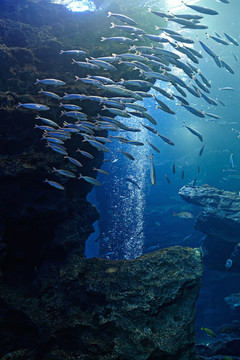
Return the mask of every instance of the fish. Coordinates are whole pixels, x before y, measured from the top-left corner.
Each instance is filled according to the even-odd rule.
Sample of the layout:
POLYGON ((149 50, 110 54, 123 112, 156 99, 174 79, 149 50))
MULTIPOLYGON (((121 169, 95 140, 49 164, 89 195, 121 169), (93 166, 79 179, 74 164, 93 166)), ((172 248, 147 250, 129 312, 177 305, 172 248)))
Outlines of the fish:
POLYGON ((111 25, 110 29, 115 28, 125 31, 132 33, 140 34, 144 34, 145 32, 145 31, 139 28, 133 26, 123 25, 117 25, 112 22, 111 21, 111 25))
POLYGON ((216 335, 213 330, 209 329, 210 328, 201 327, 201 329, 203 332, 204 330, 206 334, 211 337, 216 337, 216 335))
POLYGON ((152 88, 157 91, 159 92, 164 96, 171 100, 175 99, 174 98, 174 94, 163 89, 157 86, 154 86, 153 84, 152 88))
POLYGON ((57 169, 54 167, 53 166, 53 171, 58 173, 64 176, 72 178, 75 178, 76 176, 74 173, 68 170, 61 169, 57 169))
POLYGON ((226 270, 227 270, 232 267, 232 260, 231 259, 227 259, 225 265, 226 270))
POLYGON ((44 137, 43 135, 42 140, 46 140, 50 143, 57 144, 63 144, 65 143, 61 140, 56 138, 45 136, 44 137))
POLYGON ((170 184, 170 180, 168 176, 166 174, 164 175, 168 183, 169 184, 170 184))
POLYGON ((106 38, 103 35, 101 38, 101 41, 115 42, 120 43, 133 43, 135 40, 129 38, 124 36, 114 36, 106 38))
POLYGON ((185 105, 189 105, 188 101, 183 98, 180 96, 173 94, 174 97, 180 101, 180 103, 184 104, 185 105))
POLYGON ((113 13, 109 11, 108 14, 107 18, 108 17, 111 17, 112 16, 116 18, 121 21, 131 25, 136 25, 136 22, 131 18, 125 15, 121 14, 113 13))
POLYGON ((183 219, 190 219, 194 218, 193 214, 189 212, 181 212, 177 213, 175 212, 174 211, 173 216, 176 216, 183 219))
POLYGON ((184 178, 184 168, 182 171, 182 176, 181 174, 182 181, 184 178))
POLYGON ((224 45, 229 45, 229 43, 227 41, 222 38, 217 36, 217 37, 210 35, 207 33, 206 32, 207 37, 212 39, 219 43, 223 44, 224 45))
POLYGON ((132 145, 138 146, 142 146, 145 144, 143 142, 132 140, 127 140, 125 143, 132 145))
POLYGON ((234 70, 232 68, 229 64, 222 60, 221 61, 222 67, 223 67, 229 72, 232 74, 235 74, 234 70))
POLYGON ((188 105, 186 105, 182 103, 181 106, 182 106, 190 112, 195 115, 202 118, 205 118, 205 114, 202 111, 188 105))
POLYGON ((66 85, 66 83, 64 81, 56 79, 36 79, 35 83, 34 84, 34 85, 39 84, 47 85, 60 86, 66 85))
POLYGON ((148 12, 150 12, 162 18, 171 19, 169 18, 174 18, 174 15, 173 15, 169 13, 167 14, 163 12, 157 11, 155 11, 150 8, 148 8, 148 12))
POLYGON ((86 141, 90 143, 93 147, 97 148, 97 150, 105 152, 110 152, 110 149, 105 146, 105 145, 98 141, 85 138, 82 142, 85 142, 86 141))
POLYGON ((152 124, 157 125, 157 121, 149 114, 147 112, 143 112, 145 118, 149 120, 152 124))
POLYGON ((173 141, 163 135, 159 134, 159 133, 156 134, 165 142, 170 145, 174 146, 175 144, 173 141))
POLYGON ((232 87, 223 87, 218 89, 220 90, 218 91, 224 91, 222 90, 227 91, 235 91, 236 89, 232 87))
POLYGON ((95 167, 93 167, 94 172, 95 171, 99 171, 98 172, 106 175, 110 175, 108 174, 110 173, 102 169, 99 169, 95 167))
POLYGON ((198 12, 210 15, 216 15, 219 13, 216 10, 202 6, 195 5, 191 5, 187 4, 183 1, 181 1, 184 5, 198 12))
POLYGON ((85 151, 79 149, 79 148, 75 151, 78 152, 79 152, 83 155, 91 159, 94 159, 93 155, 92 155, 89 153, 85 151))
POLYGON ((152 41, 164 43, 168 43, 170 41, 167 38, 159 36, 160 35, 146 34, 147 33, 143 34, 143 35, 152 41))
POLYGON ((79 106, 72 104, 66 104, 60 103, 59 107, 63 107, 68 110, 79 111, 83 109, 79 106))
POLYGON ((119 151, 125 155, 125 156, 131 160, 135 160, 135 158, 129 153, 121 150, 119 151))
POLYGON ((176 171, 175 163, 174 163, 172 169, 174 175, 176 171))
POLYGON ((17 106, 17 108, 24 107, 22 108, 28 109, 40 111, 47 111, 51 109, 48 106, 40 104, 34 103, 21 103, 19 102, 17 106))
MULTIPOLYGON (((109 267, 111 268, 107 268, 105 272, 109 274, 110 274, 114 273, 118 271, 118 268, 114 267, 109 267)), ((106 253, 105 255, 107 255, 106 253)))
POLYGON ((198 164, 198 173, 200 173, 200 166, 198 164))
POLYGON ((79 66, 80 67, 87 68, 85 69, 92 70, 98 70, 101 68, 98 65, 87 62, 78 61, 74 59, 72 59, 72 64, 75 64, 79 66))
POLYGON ((184 122, 183 127, 185 127, 193 134, 198 137, 201 142, 203 142, 203 137, 199 132, 188 126, 187 126, 184 122))
POLYGON ((224 32, 225 37, 232 43, 237 46, 239 46, 239 44, 237 40, 228 34, 224 32))
POLYGON ((54 187, 61 190, 65 190, 64 186, 57 182, 46 179, 43 181, 45 182, 52 186, 53 187, 54 187))
POLYGON ((78 179, 83 179, 87 182, 93 185, 100 186, 102 186, 101 181, 100 183, 97 179, 87 176, 85 176, 81 174, 80 173, 78 179))
POLYGON ((157 134, 158 131, 154 128, 150 126, 144 124, 140 122, 141 125, 145 128, 151 132, 155 134, 157 134))
POLYGON ((146 140, 149 145, 157 152, 160 153, 160 151, 155 145, 151 143, 147 140, 146 140))
POLYGON ((62 98, 57 94, 52 92, 45 91, 42 89, 38 92, 52 98, 59 100, 62 98))
POLYGON ((233 154, 234 153, 231 153, 229 160, 230 169, 234 169, 235 165, 234 167, 233 154))
POLYGON ((202 156, 206 143, 204 143, 199 152, 199 156, 202 156))
POLYGON ((78 50, 72 49, 74 50, 60 50, 60 53, 58 54, 62 54, 77 55, 83 55, 87 53, 83 50, 78 50))
POLYGON ((131 183, 139 189, 140 189, 140 186, 138 185, 136 180, 131 176, 126 175, 125 178, 126 181, 131 183))
POLYGON ((214 52, 213 50, 212 50, 206 45, 201 41, 199 39, 199 42, 202 47, 211 57, 216 58, 217 56, 214 52))
POLYGON ((81 164, 82 163, 77 160, 77 159, 67 156, 64 157, 67 158, 70 162, 79 167, 83 167, 83 165, 81 164))
POLYGON ((156 184, 156 177, 155 168, 153 160, 153 153, 149 158, 151 162, 150 177, 151 182, 154 187, 156 184))
POLYGON ((40 120, 45 123, 53 127, 55 127, 59 128, 59 125, 55 122, 49 119, 45 118, 43 118, 37 115, 35 118, 36 120, 40 120))
POLYGON ((61 147, 61 145, 59 144, 54 145, 50 143, 49 142, 47 146, 49 147, 56 152, 63 155, 68 156, 68 154, 65 148, 61 147))

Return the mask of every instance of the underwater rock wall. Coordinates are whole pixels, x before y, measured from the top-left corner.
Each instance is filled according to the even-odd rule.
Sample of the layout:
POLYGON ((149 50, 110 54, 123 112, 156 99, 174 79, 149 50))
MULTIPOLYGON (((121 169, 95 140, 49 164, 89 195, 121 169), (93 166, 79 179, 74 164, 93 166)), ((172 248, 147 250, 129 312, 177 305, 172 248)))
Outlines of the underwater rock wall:
POLYGON ((68 264, 62 267, 59 273, 53 266, 48 275, 39 273, 39 284, 35 284, 31 294, 23 289, 16 289, 10 286, 1 286, 1 312, 3 316, 1 328, 1 348, 6 353, 11 349, 24 351, 24 359, 72 359, 102 360, 106 359, 193 360, 195 352, 194 341, 195 302, 199 293, 202 274, 201 254, 198 249, 174 247, 143 256, 137 259, 113 261, 104 259, 86 259, 75 255, 68 259, 68 264))
MULTIPOLYGON (((195 302, 199 292, 202 273, 200 254, 197 250, 177 248, 167 249, 140 258, 134 261, 123 261, 115 262, 99 259, 85 260, 84 255, 85 241, 93 230, 92 224, 98 219, 99 215, 95 207, 85 200, 92 186, 74 179, 66 180, 64 193, 43 183, 44 178, 52 172, 53 166, 61 169, 63 160, 59 154, 47 151, 38 130, 34 129, 35 113, 15 109, 18 102, 41 102, 42 98, 34 84, 36 79, 48 77, 70 79, 73 75, 70 60, 57 55, 62 47, 75 46, 81 41, 81 48, 94 50, 96 36, 99 26, 90 15, 89 28, 84 25, 84 16, 69 20, 69 13, 63 7, 51 5, 48 1, 27 0, 23 1, 7 0, 0 3, 0 173, 0 272, 0 356, 4 359, 87 359, 138 359, 192 360, 194 356, 194 330, 195 302)), ((90 167, 100 168, 104 155, 91 148, 94 159, 90 167)), ((59 116, 59 110, 53 99, 43 101, 51 107, 50 118, 54 120, 59 116)), ((78 146, 76 137, 69 146, 70 151, 78 146)), ((93 176, 87 162, 83 161, 84 169, 93 176)), ((75 170, 73 165, 69 163, 68 170, 75 170)), ((87 144, 82 150, 89 151, 87 144)))
POLYGON ((233 257, 234 259, 231 267, 227 271, 240 272, 240 249, 238 249, 240 226, 240 199, 239 195, 233 192, 216 189, 208 185, 204 185, 202 186, 184 186, 178 191, 181 198, 192 204, 203 207, 196 220, 195 228, 207 235, 203 243, 203 248, 205 251, 204 260, 208 268, 220 271, 226 271, 225 265, 227 260, 228 259, 233 257))
MULTIPOLYGON (((32 281, 36 276, 36 272, 47 263, 57 263, 65 260, 73 250, 84 256, 85 241, 94 230, 92 224, 99 218, 99 214, 95 207, 85 200, 92 187, 89 183, 73 179, 63 180, 66 191, 64 192, 51 188, 48 184, 44 184, 44 179, 52 176, 53 167, 59 168, 66 167, 63 157, 55 152, 51 152, 46 148, 46 144, 41 138, 40 130, 34 129, 35 119, 37 112, 16 109, 18 102, 43 102, 52 108, 46 116, 56 120, 60 113, 59 103, 52 99, 47 99, 37 92, 41 89, 34 84, 37 78, 51 77, 68 79, 74 76, 72 66, 68 58, 64 58, 59 53, 61 48, 72 47, 84 35, 78 31, 83 28, 83 16, 75 17, 70 22, 71 13, 62 6, 56 6, 47 1, 1 1, 0 8, 0 167, 0 259, 1 269, 5 278, 12 282, 23 281, 32 281)), ((93 166, 100 168, 103 158, 102 153, 91 148, 94 159, 91 163, 91 171, 87 159, 83 159, 82 163, 87 172, 91 173, 93 166)), ((69 145, 69 152, 73 154, 78 146, 78 137, 76 136, 69 145)), ((66 166, 71 172, 78 169, 70 163, 66 166)), ((82 149, 89 152, 90 146, 84 143, 82 149)), ((70 88, 61 89, 62 94, 70 88)))

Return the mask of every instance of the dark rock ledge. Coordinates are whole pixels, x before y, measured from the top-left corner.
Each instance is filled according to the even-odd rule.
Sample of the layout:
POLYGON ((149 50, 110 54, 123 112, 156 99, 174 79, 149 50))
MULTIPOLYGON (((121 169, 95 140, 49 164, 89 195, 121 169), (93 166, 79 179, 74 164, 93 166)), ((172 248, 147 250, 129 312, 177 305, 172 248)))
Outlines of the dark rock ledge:
POLYGON ((180 189, 179 194, 184 200, 192 204, 203 207, 196 220, 195 228, 200 231, 206 234, 202 247, 204 251, 204 261, 208 268, 220 271, 226 271, 225 265, 228 258, 232 260, 232 265, 227 271, 240 272, 240 246, 238 245, 240 240, 239 236, 240 230, 240 196, 236 193, 217 189, 207 185, 202 186, 185 186, 180 189))
MULTIPOLYGON (((201 255, 198 249, 175 247, 155 252, 130 261, 126 260, 114 261, 103 259, 88 259, 73 254, 67 265, 59 269, 52 267, 48 274, 39 274, 39 282, 32 293, 2 283, 0 292, 1 314, 1 345, 2 355, 7 353, 15 359, 51 359, 105 360, 109 359, 193 360, 195 352, 194 341, 195 302, 198 296, 201 283, 202 272, 201 255)), ((8 359, 7 355, 1 359, 8 359)))

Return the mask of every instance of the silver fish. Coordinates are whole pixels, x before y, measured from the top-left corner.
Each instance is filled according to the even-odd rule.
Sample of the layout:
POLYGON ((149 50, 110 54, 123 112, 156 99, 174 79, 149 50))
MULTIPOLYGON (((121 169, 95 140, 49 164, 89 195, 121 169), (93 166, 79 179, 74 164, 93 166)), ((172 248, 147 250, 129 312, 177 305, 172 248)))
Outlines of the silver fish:
POLYGON ((81 174, 80 173, 78 179, 83 179, 87 182, 93 185, 99 186, 103 186, 102 185, 99 181, 94 178, 87 176, 85 176, 81 174))
POLYGON ((44 182, 45 182, 52 186, 53 187, 58 188, 56 189, 64 190, 64 186, 54 181, 51 181, 47 179, 45 179, 44 182))

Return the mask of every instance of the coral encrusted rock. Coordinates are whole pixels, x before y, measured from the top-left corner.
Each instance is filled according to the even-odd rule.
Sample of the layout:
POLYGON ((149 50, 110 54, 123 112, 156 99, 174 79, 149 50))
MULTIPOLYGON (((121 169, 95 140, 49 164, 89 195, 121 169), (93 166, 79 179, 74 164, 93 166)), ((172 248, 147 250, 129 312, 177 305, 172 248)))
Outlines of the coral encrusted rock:
POLYGON ((1 286, 0 298, 5 321, 2 322, 1 338, 5 341, 5 350, 14 350, 25 349, 26 353, 25 359, 40 359, 45 360, 54 359, 103 360, 112 359, 125 360, 129 359, 150 360, 193 360, 195 351, 194 344, 195 338, 194 331, 195 309, 195 302, 198 296, 201 283, 202 271, 201 255, 199 249, 172 247, 131 260, 86 259, 77 255, 72 255, 68 262, 59 272, 51 268, 48 275, 39 276, 38 290, 30 294, 9 286, 1 286), (12 321, 12 327, 8 325, 10 317, 12 321), (24 327, 25 337, 21 335, 24 327))

